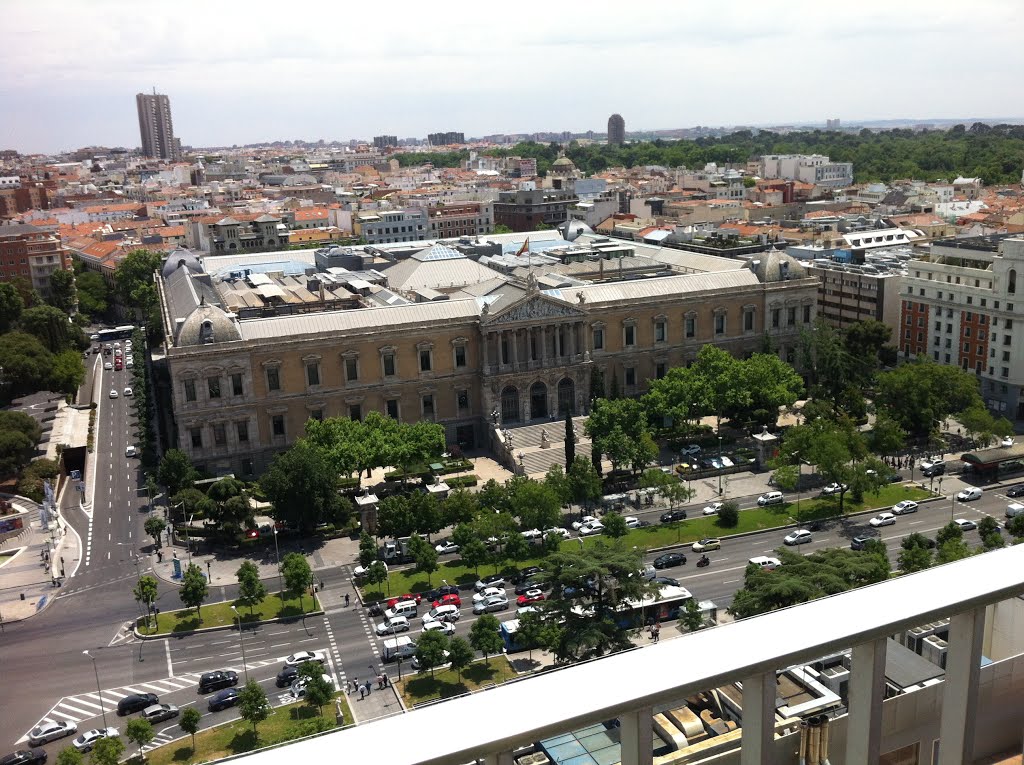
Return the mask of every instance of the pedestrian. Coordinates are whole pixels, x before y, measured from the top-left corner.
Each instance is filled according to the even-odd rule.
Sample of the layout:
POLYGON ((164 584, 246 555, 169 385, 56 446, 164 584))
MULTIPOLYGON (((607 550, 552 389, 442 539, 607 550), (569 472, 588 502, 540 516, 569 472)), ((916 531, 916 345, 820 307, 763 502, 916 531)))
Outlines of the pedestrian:
POLYGON ((385 687, 389 687, 391 685, 389 676, 385 673, 383 676, 384 681, 384 685, 385 687))
POLYGON ((162 551, 159 551, 158 549, 157 553, 158 563, 162 563, 162 551))
POLYGON ((384 685, 383 675, 378 675, 377 679, 378 685, 378 690, 383 689, 384 685))
POLYGON ((367 696, 369 696, 372 691, 372 688, 369 681, 367 681, 365 685, 366 691, 367 696))
POLYGON ((346 593, 345 596, 345 608, 349 607, 350 603, 350 597, 348 593, 346 593))
POLYGON ((368 690, 368 684, 359 686, 360 700, 363 700, 367 694, 368 690))
POLYGON ((660 638, 660 625, 655 623, 653 630, 654 642, 657 643, 660 638))

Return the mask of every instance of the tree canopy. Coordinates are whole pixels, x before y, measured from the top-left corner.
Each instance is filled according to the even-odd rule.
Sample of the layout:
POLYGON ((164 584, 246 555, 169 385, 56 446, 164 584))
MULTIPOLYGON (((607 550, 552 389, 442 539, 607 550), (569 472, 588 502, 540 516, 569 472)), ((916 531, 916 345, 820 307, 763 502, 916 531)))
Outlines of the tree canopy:
POLYGON ((268 469, 261 477, 259 483, 264 493, 273 505, 275 519, 298 527, 304 533, 311 533, 319 523, 339 520, 344 507, 337 489, 337 470, 324 452, 316 448, 305 439, 300 439, 284 452, 276 456, 268 469))
POLYGON ((980 395, 978 380, 974 374, 955 366, 942 365, 924 358, 905 363, 890 371, 880 373, 877 378, 876 405, 884 408, 898 425, 909 433, 921 436, 927 436, 937 423, 951 415, 984 405, 980 395))

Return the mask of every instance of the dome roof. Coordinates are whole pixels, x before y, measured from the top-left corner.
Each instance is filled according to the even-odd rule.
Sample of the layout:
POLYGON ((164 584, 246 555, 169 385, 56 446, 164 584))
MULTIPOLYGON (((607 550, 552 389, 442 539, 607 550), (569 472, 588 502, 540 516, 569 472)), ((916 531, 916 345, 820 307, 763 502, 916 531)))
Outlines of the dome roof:
POLYGON ((756 255, 749 261, 749 266, 762 283, 782 281, 789 279, 805 277, 806 273, 803 266, 794 258, 779 251, 771 250, 756 255))
POLYGON ((176 271, 179 267, 184 266, 194 273, 204 273, 203 267, 197 256, 186 248, 177 248, 169 253, 164 263, 162 270, 162 277, 166 278, 176 271))
POLYGON ((573 219, 568 219, 557 227, 563 239, 569 242, 573 241, 581 235, 594 233, 592 229, 587 224, 582 221, 573 219))
POLYGON ((573 161, 569 158, 563 155, 561 156, 552 163, 552 168, 557 167, 569 169, 575 169, 575 165, 573 161))
POLYGON ((241 340, 239 329, 233 320, 221 309, 204 301, 185 319, 178 330, 177 341, 178 346, 195 346, 241 340))

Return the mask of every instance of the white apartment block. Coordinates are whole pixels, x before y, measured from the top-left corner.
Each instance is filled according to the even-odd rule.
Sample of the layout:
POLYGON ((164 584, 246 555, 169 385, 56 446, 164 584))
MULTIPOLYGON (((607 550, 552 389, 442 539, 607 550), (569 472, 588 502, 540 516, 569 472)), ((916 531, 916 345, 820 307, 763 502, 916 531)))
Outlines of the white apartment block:
POLYGON ((766 155, 761 157, 759 168, 759 175, 765 179, 777 179, 794 180, 826 187, 843 187, 853 185, 853 164, 849 162, 832 162, 827 155, 766 155))
POLYGON ((907 358, 925 355, 940 363, 958 365, 979 375, 983 399, 992 411, 1011 420, 1024 420, 1024 299, 1024 236, 1001 236, 936 241, 918 258, 907 263, 907 275, 902 277, 900 334, 896 340, 903 356, 907 358))

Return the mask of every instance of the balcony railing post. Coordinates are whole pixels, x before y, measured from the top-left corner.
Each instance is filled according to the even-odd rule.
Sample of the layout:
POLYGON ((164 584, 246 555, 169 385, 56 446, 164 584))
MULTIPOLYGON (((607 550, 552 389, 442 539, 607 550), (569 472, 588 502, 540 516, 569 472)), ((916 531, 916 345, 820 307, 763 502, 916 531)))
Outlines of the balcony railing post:
POLYGON ((985 619, 985 608, 978 608, 952 617, 950 623, 940 728, 941 732, 939 756, 939 765, 957 765, 973 761, 978 685, 985 619))
POLYGON ((651 707, 643 707, 619 715, 620 727, 621 765, 653 765, 653 744, 652 733, 653 723, 651 707))
POLYGON ((743 721, 740 765, 771 765, 773 758, 775 709, 776 705, 776 675, 774 671, 745 677, 742 682, 742 717, 743 721))
POLYGON ((852 650, 851 672, 849 688, 849 710, 845 761, 847 765, 871 765, 878 762, 880 756, 881 722, 887 637, 874 640, 854 646, 852 650))

